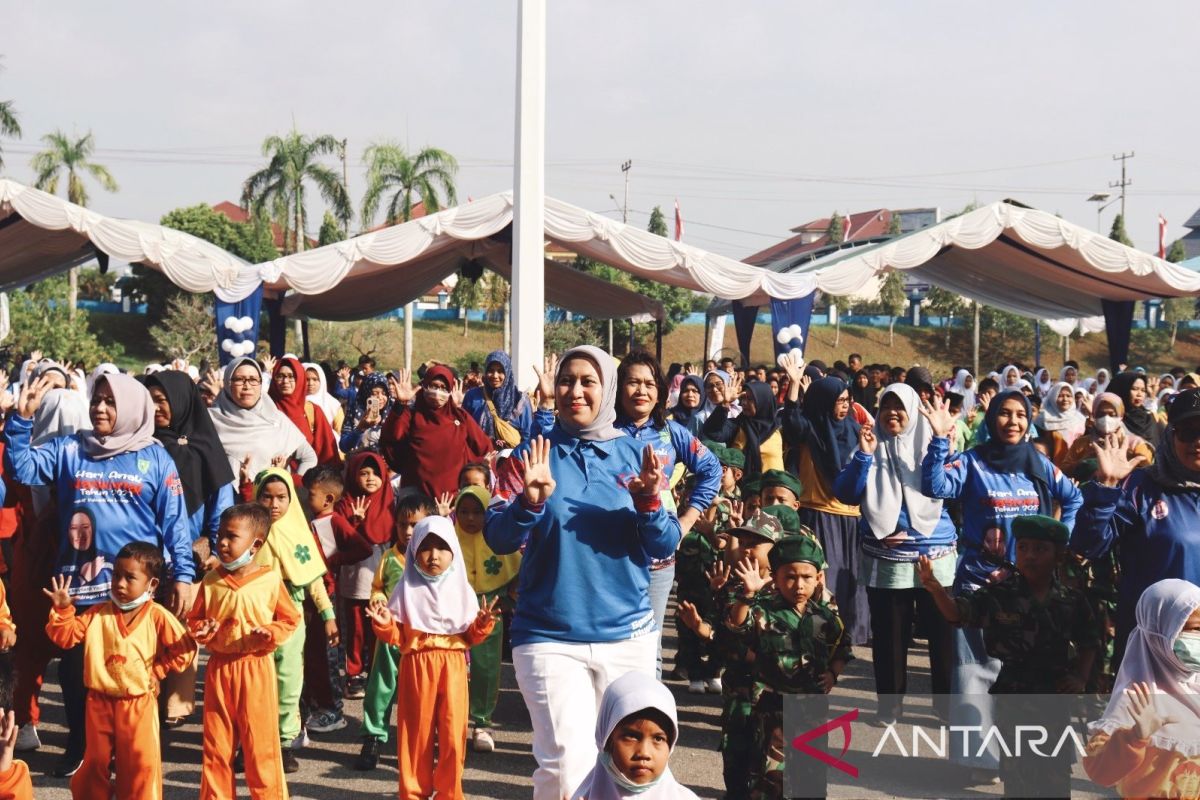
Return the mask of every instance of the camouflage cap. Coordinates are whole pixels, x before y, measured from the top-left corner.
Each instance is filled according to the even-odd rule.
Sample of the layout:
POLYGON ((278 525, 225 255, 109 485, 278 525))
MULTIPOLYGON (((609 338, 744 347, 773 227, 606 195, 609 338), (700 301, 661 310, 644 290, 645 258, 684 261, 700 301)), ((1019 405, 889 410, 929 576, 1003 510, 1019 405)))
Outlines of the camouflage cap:
POLYGON ((785 537, 785 531, 783 525, 779 519, 763 512, 759 511, 735 528, 730 528, 727 532, 732 535, 738 536, 743 535, 752 535, 774 543, 785 537))
POLYGON ((772 548, 768 555, 769 565, 773 571, 784 565, 795 563, 810 563, 820 570, 827 568, 822 547, 813 537, 805 535, 790 535, 779 540, 772 548))

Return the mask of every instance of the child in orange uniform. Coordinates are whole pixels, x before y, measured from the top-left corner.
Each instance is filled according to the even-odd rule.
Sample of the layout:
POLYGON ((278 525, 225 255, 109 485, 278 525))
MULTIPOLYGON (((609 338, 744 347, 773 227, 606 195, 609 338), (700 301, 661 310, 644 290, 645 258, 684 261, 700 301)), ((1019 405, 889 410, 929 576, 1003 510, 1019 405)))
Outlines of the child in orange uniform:
POLYGON ((270 513, 258 504, 239 504, 226 509, 221 517, 216 550, 221 566, 206 575, 188 619, 193 637, 211 651, 205 681, 201 799, 234 800, 236 793, 232 764, 237 745, 242 746, 247 784, 252 798, 283 800, 288 797, 279 739, 277 686, 272 652, 294 632, 301 617, 277 571, 253 562, 271 526, 270 513))
POLYGON ((416 525, 405 553, 407 566, 387 605, 367 607, 379 640, 397 646, 401 653, 397 695, 404 698, 396 713, 400 800, 415 800, 435 794, 442 800, 461 800, 468 713, 466 649, 483 642, 494 628, 495 599, 481 608, 468 580, 453 522, 443 516, 426 517, 416 525), (434 741, 438 748, 436 772, 434 766, 434 741))
POLYGON ((116 794, 123 799, 162 797, 162 776, 157 699, 159 683, 168 673, 184 670, 194 658, 195 645, 183 627, 170 612, 152 600, 165 564, 160 549, 146 542, 131 542, 120 549, 112 571, 110 600, 92 606, 77 616, 68 590, 72 579, 69 575, 54 576, 50 590, 44 590, 53 602, 45 632, 59 648, 68 649, 84 643, 84 683, 88 690, 86 702, 87 740, 83 763, 70 782, 73 798, 110 798, 109 767, 116 753, 116 794))
POLYGON ((13 668, 9 659, 0 659, 0 800, 33 800, 32 782, 27 764, 21 760, 14 760, 13 756, 19 727, 16 723, 15 714, 12 708, 14 701, 14 682, 13 668))

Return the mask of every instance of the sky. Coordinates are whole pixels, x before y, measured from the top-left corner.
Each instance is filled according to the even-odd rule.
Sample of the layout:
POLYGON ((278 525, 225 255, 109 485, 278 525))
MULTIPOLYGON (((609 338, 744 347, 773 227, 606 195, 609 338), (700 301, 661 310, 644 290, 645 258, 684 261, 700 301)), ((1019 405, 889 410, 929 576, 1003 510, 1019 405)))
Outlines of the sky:
MULTIPOLYGON (((837 212, 936 206, 951 214, 968 204, 1013 198, 1095 229, 1098 205, 1085 199, 1120 179, 1119 153, 1130 151, 1127 226, 1138 248, 1156 249, 1158 214, 1168 219, 1168 241, 1186 232, 1181 224, 1200 207, 1200 156, 1195 79, 1200 67, 1200 3, 1085 0, 987 2, 941 0, 841 3, 777 1, 548 0, 546 190, 552 196, 619 218, 625 184, 619 165, 629 159, 629 220, 643 227, 656 204, 670 216, 677 198, 685 220, 685 242, 738 259, 787 238, 791 227, 837 212)), ((91 206, 104 214, 155 221, 174 207, 239 199, 243 180, 263 164, 262 140, 292 129, 349 140, 349 190, 357 206, 364 190, 362 152, 372 142, 394 140, 411 148, 437 146, 458 157, 460 200, 512 188, 518 0, 457 0, 453 2, 162 2, 7 4, 0 40, 0 100, 13 100, 24 135, 20 140, 0 139, 5 176, 30 183, 29 159, 51 130, 96 137, 96 161, 109 167, 121 189, 111 196, 93 184, 91 206)), ((318 199, 307 210, 314 229, 323 211, 318 199)), ((1120 203, 1105 209, 1100 224, 1107 231, 1120 203)))

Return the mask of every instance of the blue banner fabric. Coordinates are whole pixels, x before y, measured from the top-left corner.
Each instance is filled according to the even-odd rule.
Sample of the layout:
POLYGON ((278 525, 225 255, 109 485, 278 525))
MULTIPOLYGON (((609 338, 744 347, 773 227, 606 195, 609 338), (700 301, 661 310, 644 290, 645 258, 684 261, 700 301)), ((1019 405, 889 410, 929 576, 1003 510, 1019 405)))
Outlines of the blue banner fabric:
POLYGON ((215 297, 215 321, 220 366, 225 366, 235 358, 243 356, 254 357, 257 345, 259 325, 263 289, 261 284, 251 294, 239 301, 230 303, 215 297))

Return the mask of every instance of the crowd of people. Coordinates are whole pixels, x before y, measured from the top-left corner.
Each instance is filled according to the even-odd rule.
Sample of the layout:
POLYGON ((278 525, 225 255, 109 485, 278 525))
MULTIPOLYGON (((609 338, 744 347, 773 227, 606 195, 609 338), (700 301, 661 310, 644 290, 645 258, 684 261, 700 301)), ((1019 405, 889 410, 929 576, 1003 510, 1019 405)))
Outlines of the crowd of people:
MULTIPOLYGON (((1178 368, 1157 376, 1135 367, 1086 377, 1073 361, 1058 371, 1010 363, 979 379, 961 367, 939 380, 926 367, 781 359, 778 366, 739 367, 731 360, 663 367, 645 351, 616 358, 584 345, 536 366, 536 390, 523 393, 509 355, 498 350, 464 375, 437 361, 385 374, 365 355, 356 366, 306 363, 292 356, 234 359, 218 372, 172 362, 131 377, 110 363, 89 371, 34 353, 4 380, 0 615, 0 798, 33 796, 28 769, 13 753, 41 748, 39 690, 54 659, 70 734, 54 775, 69 779, 73 797, 160 798, 162 791, 161 739, 195 712, 200 651, 204 662, 201 798, 234 798, 240 771, 253 798, 283 798, 306 740, 347 727, 344 699, 362 699, 361 750, 351 766, 369 772, 394 734, 401 798, 460 797, 467 751, 491 751, 502 661, 509 657, 533 727, 534 798, 695 797, 669 770, 670 752, 686 734, 666 680, 693 694, 720 693, 723 778, 728 799, 784 796, 785 696, 832 693, 855 648, 869 648, 882 727, 904 717, 912 641, 927 641, 935 713, 952 725, 1019 724, 990 700, 994 695, 1111 694, 1106 710, 1091 725, 1084 767, 1092 780, 1132 797, 1186 797, 1200 777, 1200 375, 1178 368), (673 592, 679 649, 664 667, 661 641, 673 592)), ((1038 772, 982 741, 957 753, 973 783, 1003 780, 1008 796, 1070 792, 1069 765, 1038 772)))

